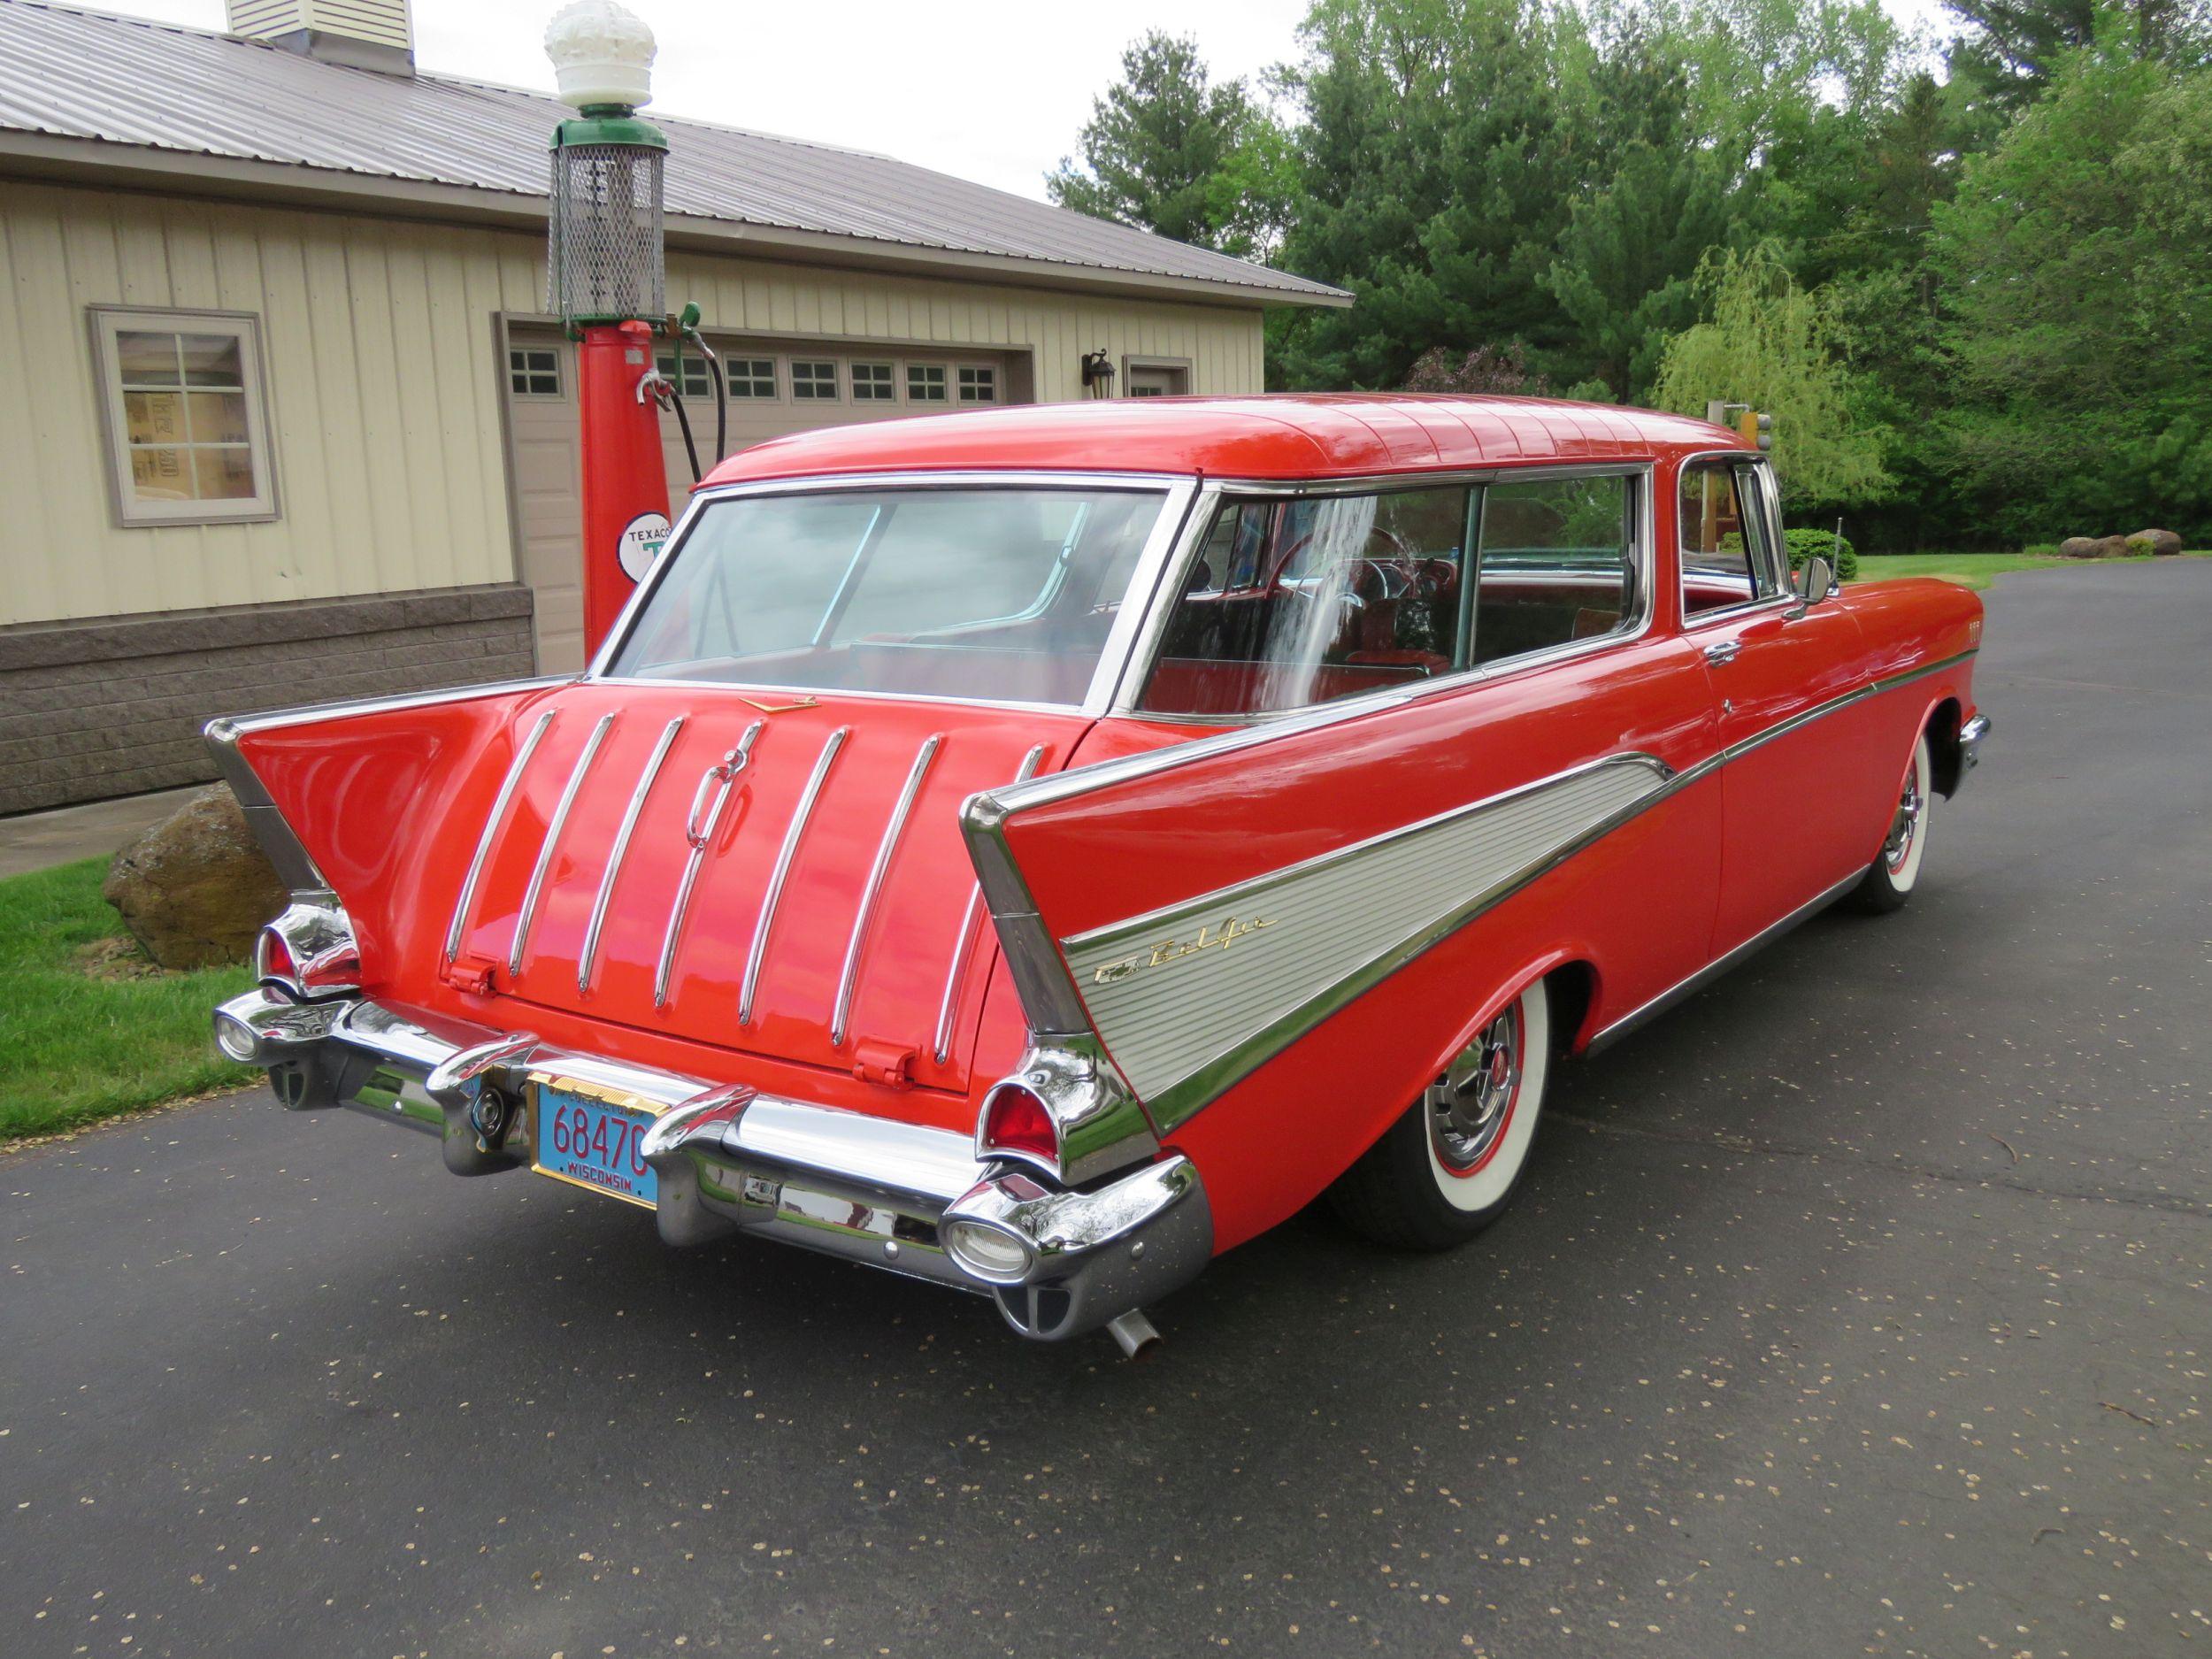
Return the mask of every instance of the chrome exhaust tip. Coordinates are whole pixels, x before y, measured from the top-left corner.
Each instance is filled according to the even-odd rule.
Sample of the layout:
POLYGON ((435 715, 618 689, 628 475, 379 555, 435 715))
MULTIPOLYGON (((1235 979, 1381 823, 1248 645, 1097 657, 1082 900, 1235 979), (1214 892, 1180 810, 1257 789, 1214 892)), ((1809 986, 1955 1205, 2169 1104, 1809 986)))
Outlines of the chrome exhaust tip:
POLYGON ((1163 1341, 1161 1334, 1141 1310, 1131 1310, 1109 1321, 1105 1327, 1120 1348, 1125 1356, 1133 1361, 1148 1358, 1163 1341))

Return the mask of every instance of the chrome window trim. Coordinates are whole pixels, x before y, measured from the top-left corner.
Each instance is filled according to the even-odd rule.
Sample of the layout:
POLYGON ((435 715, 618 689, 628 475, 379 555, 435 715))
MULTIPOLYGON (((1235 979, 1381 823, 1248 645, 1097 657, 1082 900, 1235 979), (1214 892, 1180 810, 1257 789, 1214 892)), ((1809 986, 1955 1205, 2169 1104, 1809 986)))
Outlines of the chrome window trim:
POLYGON ((1164 566, 1177 550, 1201 481, 1187 474, 1065 470, 992 469, 960 471, 890 471, 745 481, 696 489, 646 578, 637 585, 582 676, 587 681, 628 686, 679 686, 695 689, 762 689, 841 697, 859 697, 1082 715, 1094 720, 1108 713, 1140 622, 1127 596, 1154 591, 1164 566), (1164 498, 1080 703, 1064 703, 780 685, 765 681, 716 681, 612 674, 610 667, 634 633, 644 607, 680 557, 702 512, 714 503, 752 496, 818 494, 850 490, 998 488, 1056 488, 1162 494, 1164 498))
POLYGON ((1201 715, 1147 710, 1139 703, 1148 668, 1181 589, 1172 582, 1156 589, 1121 685, 1106 712, 1164 723, 1243 730, 1273 726, 1325 710, 1343 711, 1341 718, 1381 709, 1640 640, 1651 633, 1656 622, 1655 580, 1656 546, 1655 464, 1645 461, 1553 466, 1540 463, 1471 472, 1424 474, 1387 474, 1353 480, 1244 483, 1235 480, 1211 480, 1192 503, 1170 572, 1179 575, 1190 568, 1225 496, 1257 494, 1277 498, 1381 493, 1392 480, 1403 490, 1595 477, 1624 477, 1641 486, 1631 492, 1638 526, 1632 551, 1637 616, 1634 626, 1410 682, 1383 687, 1302 708, 1241 715, 1201 715))
MULTIPOLYGON (((1786 610, 1793 602, 1786 575, 1786 557, 1779 591, 1720 608, 1692 613, 1686 611, 1686 596, 1682 580, 1682 535, 1680 512, 1680 482, 1682 474, 1695 465, 1716 461, 1766 465, 1766 457, 1757 450, 1721 449, 1694 452, 1681 458, 1675 471, 1676 523, 1672 551, 1677 595, 1676 622, 1685 633, 1694 632, 1715 621, 1739 619, 1763 609, 1786 610)), ((1766 486, 1762 494, 1772 501, 1770 527, 1778 552, 1780 548, 1778 495, 1770 466, 1765 473, 1766 486)))

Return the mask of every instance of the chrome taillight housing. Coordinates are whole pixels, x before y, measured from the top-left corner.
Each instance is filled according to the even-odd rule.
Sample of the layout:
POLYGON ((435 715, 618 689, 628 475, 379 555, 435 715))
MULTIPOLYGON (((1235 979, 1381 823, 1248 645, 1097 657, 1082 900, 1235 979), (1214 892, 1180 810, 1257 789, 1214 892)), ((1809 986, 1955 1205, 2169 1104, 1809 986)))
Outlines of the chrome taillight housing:
POLYGON ((255 946, 254 964, 257 979, 306 1001, 357 991, 361 979, 360 953, 349 918, 333 895, 296 895, 288 908, 262 929, 255 946))
POLYGON ((1064 1037, 1033 1037, 1018 1068, 988 1089, 979 1110, 975 1148, 979 1161, 1024 1164, 1065 1185, 1075 1186, 1155 1157, 1160 1147, 1149 1118, 1093 1037, 1080 1034, 1064 1037))

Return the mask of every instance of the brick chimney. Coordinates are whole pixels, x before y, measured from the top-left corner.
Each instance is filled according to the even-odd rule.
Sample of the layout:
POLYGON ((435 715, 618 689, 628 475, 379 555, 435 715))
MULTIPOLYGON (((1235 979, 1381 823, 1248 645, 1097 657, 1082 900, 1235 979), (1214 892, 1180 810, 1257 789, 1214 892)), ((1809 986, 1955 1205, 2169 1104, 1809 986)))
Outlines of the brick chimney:
POLYGON ((256 39, 324 61, 391 73, 412 75, 414 65, 409 0, 226 0, 228 27, 232 35, 256 39))

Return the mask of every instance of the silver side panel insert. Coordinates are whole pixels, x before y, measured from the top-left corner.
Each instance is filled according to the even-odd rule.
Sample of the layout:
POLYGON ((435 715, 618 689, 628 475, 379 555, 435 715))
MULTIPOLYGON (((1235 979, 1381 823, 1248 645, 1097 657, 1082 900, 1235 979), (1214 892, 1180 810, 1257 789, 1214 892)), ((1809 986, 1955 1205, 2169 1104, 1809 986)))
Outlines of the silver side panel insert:
POLYGON ((764 719, 751 722, 735 746, 702 775, 685 823, 685 833, 690 849, 670 912, 656 972, 653 999, 657 1009, 664 1007, 692 893, 700 870, 735 781, 749 764, 750 751, 764 727, 764 719))
POLYGON ((520 973, 527 941, 549 867, 572 805, 593 761, 617 717, 612 711, 602 716, 586 741, 557 803, 527 883, 511 943, 508 965, 511 977, 520 973))
MULTIPOLYGON (((983 892, 979 880, 973 887, 955 941, 947 974, 933 1047, 933 1059, 941 1065, 949 1062, 959 990, 972 953, 979 914, 983 905, 983 892)), ((1040 744, 1030 749, 1013 781, 1025 782, 1034 775, 1045 753, 1046 746, 1040 744)))
POLYGON ((826 777, 852 728, 841 726, 829 735, 797 803, 777 856, 757 920, 741 984, 739 1015, 740 1025, 749 1025, 762 968, 782 891, 826 777))
POLYGON ((1639 753, 1611 757, 1255 879, 1061 941, 1076 984, 1099 1033, 1163 1133, 1394 971, 1626 819, 1669 788, 1673 772, 1655 757, 1639 753))
POLYGON ((460 890, 446 938, 444 955, 449 964, 456 959, 484 865, 517 787, 541 741, 557 718, 558 710, 549 710, 540 715, 512 761, 488 814, 460 890))
POLYGON ((846 1037, 859 964, 874 910, 890 863, 899 843, 914 802, 929 767, 943 740, 941 733, 930 735, 920 746, 881 838, 858 905, 837 987, 830 1026, 832 1047, 842 1046, 846 1037))
POLYGON ((669 721, 641 770, 609 852, 608 861, 584 933, 578 968, 579 995, 588 993, 599 941, 616 880, 640 814, 666 756, 685 722, 680 715, 669 721))

